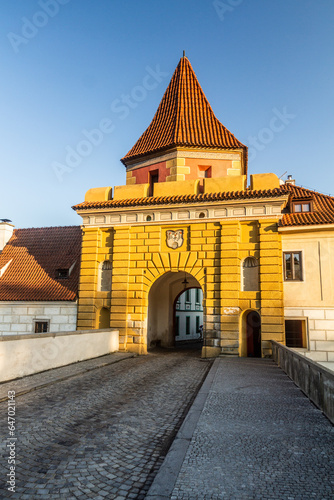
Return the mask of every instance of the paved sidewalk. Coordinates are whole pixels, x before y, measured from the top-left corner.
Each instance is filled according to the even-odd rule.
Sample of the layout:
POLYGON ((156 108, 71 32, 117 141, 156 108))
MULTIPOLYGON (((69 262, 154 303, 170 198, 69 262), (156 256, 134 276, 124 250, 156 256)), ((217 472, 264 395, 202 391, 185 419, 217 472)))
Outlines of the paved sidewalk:
POLYGON ((216 360, 165 459, 147 495, 147 499, 195 500, 212 499, 259 499, 285 500, 309 499, 334 499, 334 428, 326 417, 304 395, 301 391, 272 360, 244 358, 225 359, 216 360))
POLYGON ((123 353, 118 352, 71 364, 32 375, 6 382, 0 383, 0 402, 8 399, 8 391, 15 391, 15 395, 16 397, 46 386, 53 384, 101 367, 121 361, 130 357, 134 357, 136 354, 128 353, 123 353))

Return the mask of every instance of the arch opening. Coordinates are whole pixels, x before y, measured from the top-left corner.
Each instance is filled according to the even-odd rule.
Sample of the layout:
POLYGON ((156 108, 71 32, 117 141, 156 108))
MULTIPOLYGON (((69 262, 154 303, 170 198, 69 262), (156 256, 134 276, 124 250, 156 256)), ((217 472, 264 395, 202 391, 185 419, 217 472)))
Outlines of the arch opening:
MULTIPOLYGON (((157 279, 152 286, 149 292, 148 299, 147 343, 147 348, 151 349, 157 346, 167 348, 176 346, 176 304, 179 297, 188 290, 200 289, 201 293, 201 306, 203 294, 200 284, 191 274, 179 271, 175 272, 169 271, 157 279)), ((199 315, 202 321, 199 326, 203 325, 203 306, 202 308, 202 315, 199 315)), ((196 305, 196 292, 191 292, 194 293, 195 307, 196 305)))
POLYGON ((262 357, 261 332, 261 318, 258 312, 254 310, 249 310, 243 312, 242 319, 241 333, 240 352, 240 356, 245 357, 262 357))
POLYGON ((97 329, 103 329, 110 328, 110 309, 105 307, 103 307, 97 311, 97 329))
POLYGON ((175 344, 179 345, 182 343, 192 343, 197 342, 202 345, 203 339, 203 294, 202 289, 197 287, 198 288, 188 288, 180 293, 176 298, 174 302, 174 324, 175 344))

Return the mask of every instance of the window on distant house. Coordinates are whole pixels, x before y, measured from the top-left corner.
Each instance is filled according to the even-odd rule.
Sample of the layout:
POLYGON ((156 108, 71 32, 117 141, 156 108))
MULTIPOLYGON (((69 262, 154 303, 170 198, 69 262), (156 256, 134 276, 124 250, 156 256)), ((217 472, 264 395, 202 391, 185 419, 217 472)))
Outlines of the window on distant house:
POLYGON ((189 335, 190 333, 190 316, 186 316, 186 334, 189 335))
POLYGON ((180 324, 180 318, 181 317, 177 316, 175 318, 175 335, 178 336, 179 336, 180 324))
POLYGON ((200 331, 200 317, 198 316, 196 316, 196 333, 199 333, 200 331))
POLYGON ((292 211, 296 213, 310 212, 312 210, 311 201, 300 201, 296 202, 293 202, 292 207, 292 211))
POLYGON ((100 269, 99 290, 102 291, 107 291, 107 292, 111 291, 112 275, 112 265, 110 261, 105 261, 100 265, 100 269))
POLYGON ((195 299, 197 304, 200 303, 200 290, 198 287, 196 290, 196 299, 195 299))
POLYGON ((284 281, 303 281, 302 272, 302 252, 283 252, 284 277, 284 281))
POLYGON ((35 320, 34 329, 35 333, 45 333, 49 331, 49 321, 47 320, 35 320))
POLYGON ((306 320, 300 320, 292 319, 290 320, 285 320, 285 325, 286 345, 287 347, 298 348, 307 348, 306 331, 306 320))
POLYGON ((186 293, 186 299, 185 297, 186 302, 190 302, 191 301, 190 294, 190 290, 187 290, 186 293))

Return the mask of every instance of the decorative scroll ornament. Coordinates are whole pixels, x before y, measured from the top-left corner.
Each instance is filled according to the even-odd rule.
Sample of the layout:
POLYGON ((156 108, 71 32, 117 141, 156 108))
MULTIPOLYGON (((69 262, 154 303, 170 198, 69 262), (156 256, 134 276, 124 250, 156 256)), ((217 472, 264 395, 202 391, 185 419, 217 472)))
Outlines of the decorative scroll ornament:
POLYGON ((184 239, 183 235, 184 231, 182 230, 173 231, 169 229, 166 233, 166 237, 167 237, 166 241, 167 247, 174 249, 176 249, 182 246, 184 241, 184 239))

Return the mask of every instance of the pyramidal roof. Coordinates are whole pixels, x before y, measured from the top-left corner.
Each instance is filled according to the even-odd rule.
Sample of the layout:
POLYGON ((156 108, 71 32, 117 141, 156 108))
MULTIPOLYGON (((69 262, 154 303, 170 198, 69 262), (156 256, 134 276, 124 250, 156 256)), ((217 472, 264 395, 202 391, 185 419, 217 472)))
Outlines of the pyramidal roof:
POLYGON ((247 149, 216 117, 199 83, 192 67, 187 57, 183 56, 180 61, 174 73, 151 123, 129 152, 122 159, 123 163, 140 156, 177 146, 189 146, 205 148, 222 148, 226 149, 239 148, 247 149))

